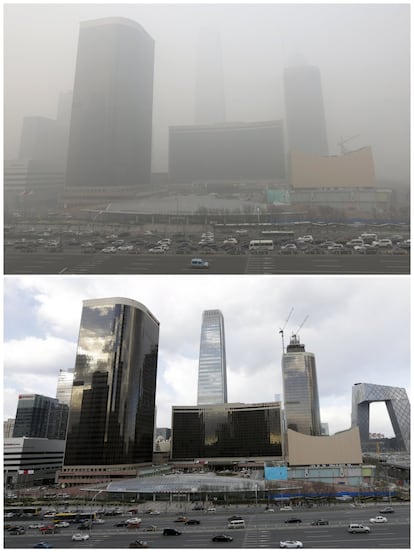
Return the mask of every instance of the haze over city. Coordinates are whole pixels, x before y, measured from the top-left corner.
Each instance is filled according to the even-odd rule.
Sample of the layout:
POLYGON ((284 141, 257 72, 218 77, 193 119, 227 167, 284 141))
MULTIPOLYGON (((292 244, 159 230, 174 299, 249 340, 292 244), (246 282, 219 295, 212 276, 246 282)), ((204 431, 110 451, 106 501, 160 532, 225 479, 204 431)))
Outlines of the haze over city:
POLYGON ((220 35, 224 77, 226 122, 249 122, 285 119, 283 88, 283 69, 288 65, 304 63, 318 67, 321 75, 330 155, 339 153, 338 140, 354 137, 349 143, 350 150, 372 145, 377 179, 380 183, 409 184, 409 4, 304 4, 294 5, 272 4, 176 4, 172 5, 126 4, 35 4, 5 5, 4 20, 5 70, 4 74, 5 126, 5 159, 15 159, 18 151, 23 118, 27 116, 56 117, 58 95, 73 89, 79 25, 83 21, 105 17, 126 17, 139 23, 155 41, 155 57, 152 172, 166 171, 168 166, 168 126, 194 124, 196 75, 200 36, 208 26, 220 35))
MULTIPOLYGON (((304 322, 298 333, 307 351, 315 354, 322 422, 327 422, 331 433, 350 428, 352 384, 362 382, 403 387, 409 391, 409 277, 370 278, 358 277, 240 277, 228 276, 216 277, 207 275, 203 277, 146 276, 86 277, 47 277, 23 276, 5 278, 4 323, 4 419, 14 417, 19 393, 35 393, 55 396, 59 369, 73 369, 83 300, 108 297, 126 297, 143 303, 160 321, 160 334, 156 399, 157 405, 157 426, 171 427, 171 405, 196 405, 198 364, 202 310, 219 308, 224 316, 227 356, 228 402, 270 402, 282 393, 281 363, 282 342, 279 330, 284 327, 290 311, 294 309, 284 330, 285 344, 304 322)), ((372 405, 371 430, 389 436, 393 434, 384 405, 372 405)))

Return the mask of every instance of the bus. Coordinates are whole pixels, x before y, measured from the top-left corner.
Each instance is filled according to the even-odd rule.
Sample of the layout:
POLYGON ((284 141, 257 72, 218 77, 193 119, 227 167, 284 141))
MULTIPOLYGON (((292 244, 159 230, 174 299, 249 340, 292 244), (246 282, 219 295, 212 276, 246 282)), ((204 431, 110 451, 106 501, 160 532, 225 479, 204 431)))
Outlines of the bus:
POLYGON ((57 523, 61 521, 66 521, 70 523, 77 523, 82 520, 95 521, 96 519, 96 512, 59 512, 54 515, 53 522, 57 523))
POLYGON ((249 251, 258 252, 262 252, 273 251, 274 249, 274 244, 273 240, 267 239, 261 239, 259 240, 251 240, 249 246, 249 251))
POLYGON ((293 239, 295 235, 295 232, 293 231, 270 230, 269 230, 263 230, 259 233, 264 236, 269 235, 267 236, 272 236, 284 238, 291 238, 293 239))
POLYGON ((37 516, 41 513, 42 509, 40 506, 17 506, 9 507, 5 506, 4 509, 4 514, 8 517, 17 516, 27 516, 31 517, 33 516, 37 516))

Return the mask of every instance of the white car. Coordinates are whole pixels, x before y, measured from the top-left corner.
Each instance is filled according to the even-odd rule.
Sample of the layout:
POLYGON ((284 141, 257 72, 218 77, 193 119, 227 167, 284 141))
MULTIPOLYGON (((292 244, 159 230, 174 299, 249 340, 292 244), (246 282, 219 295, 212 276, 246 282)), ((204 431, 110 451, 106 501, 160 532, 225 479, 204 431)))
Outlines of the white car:
POLYGON ((233 237, 230 237, 223 241, 224 246, 225 245, 229 245, 231 244, 235 245, 238 244, 238 240, 237 239, 233 237))
POLYGON ((112 246, 113 247, 107 247, 102 249, 101 252, 104 253, 117 253, 117 248, 112 246))
POLYGON ((66 528, 70 526, 70 523, 69 523, 65 521, 61 521, 57 523, 56 522, 55 527, 63 528, 66 528))
POLYGON ((81 541, 88 540, 89 538, 89 534, 84 534, 79 533, 72 535, 72 541, 81 541))
POLYGON ((154 247, 149 249, 149 252, 152 253, 162 254, 166 252, 166 251, 165 247, 161 246, 156 246, 154 247))
POLYGON ((296 251, 297 249, 297 248, 296 244, 290 243, 281 246, 281 251, 296 251))
POLYGON ((377 246, 381 248, 392 248, 393 244, 391 240, 389 239, 379 239, 376 243, 377 246))
POLYGON ((161 513, 160 511, 156 510, 152 510, 150 513, 150 515, 160 515, 161 513))
POLYGON ((376 516, 375 518, 371 518, 370 521, 372 523, 385 523, 387 522, 387 518, 384 516, 376 516))
POLYGON ((284 506, 280 508, 280 511, 292 511, 292 507, 290 506, 284 506))
POLYGON ((129 524, 138 524, 142 521, 141 518, 134 517, 136 518, 130 518, 126 520, 126 523, 129 524))
POLYGON ((305 235, 307 236, 302 236, 297 238, 296 241, 298 243, 313 243, 313 236, 309 235, 305 235))
POLYGON ((285 541, 280 541, 280 548, 303 548, 303 544, 301 541, 291 540, 287 540, 285 541))

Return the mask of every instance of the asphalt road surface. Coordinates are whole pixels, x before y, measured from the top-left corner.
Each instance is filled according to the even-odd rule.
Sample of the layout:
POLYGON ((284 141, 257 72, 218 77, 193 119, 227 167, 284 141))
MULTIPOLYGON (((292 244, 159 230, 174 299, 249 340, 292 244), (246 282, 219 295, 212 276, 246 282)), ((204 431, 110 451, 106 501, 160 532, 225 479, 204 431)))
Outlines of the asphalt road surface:
MULTIPOLYGON (((150 548, 219 548, 279 548, 280 540, 301 540, 305 548, 410 548, 409 521, 409 506, 403 505, 395 506, 395 514, 387 514, 388 522, 383 524, 373 524, 368 520, 378 514, 379 506, 372 505, 357 510, 346 505, 340 507, 306 510, 296 509, 292 512, 264 512, 263 508, 220 510, 214 513, 200 512, 187 512, 186 516, 200 520, 200 525, 185 525, 174 521, 178 515, 173 513, 163 513, 158 516, 141 515, 143 527, 156 524, 157 530, 153 532, 144 532, 143 528, 133 529, 118 528, 113 525, 121 518, 105 518, 104 525, 96 525, 89 533, 90 537, 88 541, 77 542, 71 541, 71 535, 78 531, 73 527, 62 529, 59 534, 41 536, 38 530, 27 530, 26 534, 17 536, 5 536, 5 548, 32 548, 35 543, 46 540, 56 548, 128 548, 130 542, 136 539, 145 540, 150 548), (241 514, 246 522, 246 529, 227 529, 227 517, 235 513, 241 514), (367 525, 371 528, 370 534, 348 534, 347 525, 352 522, 367 525), (228 543, 214 543, 211 539, 215 535, 224 533, 230 535, 235 539, 228 543), (162 536, 162 530, 169 526, 183 532, 178 536, 162 536), (330 521, 328 526, 310 526, 311 521, 322 518, 330 521), (300 518, 302 522, 297 524, 288 524, 284 521, 292 516, 300 518)), ((30 522, 21 523, 27 526, 30 522)))
POLYGON ((192 255, 160 254, 108 254, 100 253, 86 254, 78 252, 26 252, 11 250, 4 256, 4 274, 178 274, 315 274, 410 274, 410 255, 393 255, 389 254, 367 255, 307 255, 303 254, 285 255, 251 255, 211 254, 204 257, 209 263, 209 269, 195 269, 190 266, 192 255))

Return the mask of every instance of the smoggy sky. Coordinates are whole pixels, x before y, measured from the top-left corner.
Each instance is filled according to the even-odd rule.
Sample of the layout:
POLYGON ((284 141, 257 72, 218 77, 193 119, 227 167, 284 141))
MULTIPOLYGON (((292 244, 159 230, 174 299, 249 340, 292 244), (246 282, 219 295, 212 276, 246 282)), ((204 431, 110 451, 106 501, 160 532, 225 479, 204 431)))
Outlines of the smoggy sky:
MULTIPOLYGON (((223 313, 225 327, 229 402, 269 402, 283 392, 281 374, 282 342, 280 332, 293 306, 293 312, 285 328, 285 344, 309 314, 299 334, 306 351, 315 353, 322 421, 329 423, 331 433, 350 428, 352 384, 362 382, 404 387, 410 395, 409 324, 409 277, 401 276, 380 277, 266 276, 238 276, 191 275, 187 276, 48 276, 6 276, 4 286, 4 418, 15 417, 18 393, 37 393, 55 397, 59 369, 73 369, 83 300, 110 297, 126 297, 143 303, 160 321, 160 336, 156 402, 159 427, 171 426, 171 405, 195 405, 197 398, 198 360, 202 310, 219 308, 223 313)), ((371 406, 371 431, 393 435, 384 403, 371 406)))
POLYGON ((58 93, 73 89, 79 25, 81 21, 111 16, 128 17, 140 23, 155 40, 155 63, 153 125, 153 171, 166 170, 168 165, 168 125, 194 124, 194 98, 198 40, 203 27, 213 26, 221 35, 227 121, 256 121, 284 119, 283 68, 290 63, 305 62, 319 67, 321 71, 330 153, 337 154, 340 137, 359 136, 346 144, 351 149, 372 145, 378 179, 408 183, 409 143, 409 4, 214 4, 36 4, 6 5, 4 12, 4 41, 5 159, 16 158, 23 117, 36 115, 56 118, 58 93))

